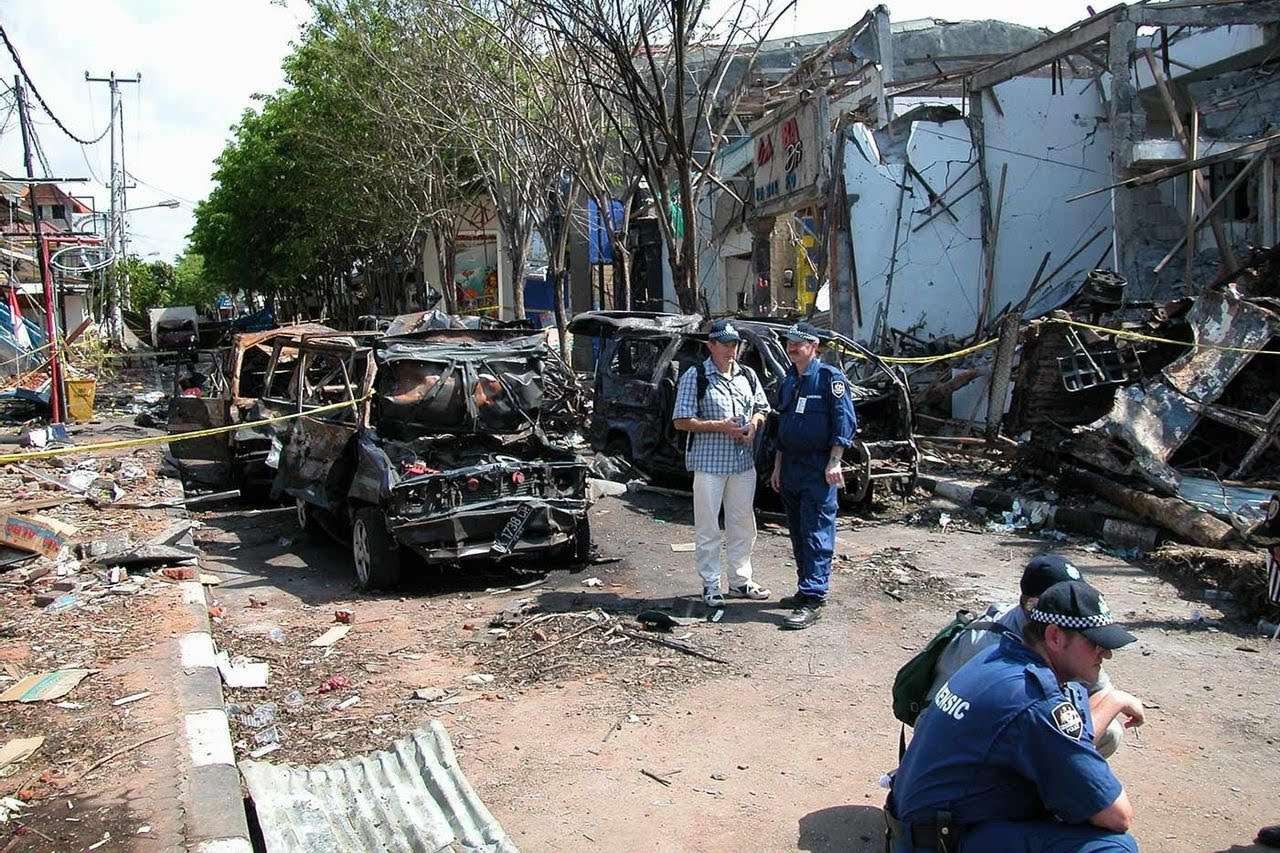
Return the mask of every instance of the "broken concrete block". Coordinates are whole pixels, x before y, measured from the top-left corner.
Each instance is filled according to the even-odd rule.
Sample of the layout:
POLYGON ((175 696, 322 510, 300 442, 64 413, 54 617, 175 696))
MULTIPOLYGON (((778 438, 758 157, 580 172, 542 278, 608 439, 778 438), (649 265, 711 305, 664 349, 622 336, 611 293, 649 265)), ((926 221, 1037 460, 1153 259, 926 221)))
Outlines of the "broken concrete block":
MULTIPOLYGON (((164 566, 194 566, 199 556, 191 550, 165 545, 143 544, 125 551, 101 558, 100 562, 105 566, 153 567, 164 566)), ((194 579, 194 575, 190 578, 183 579, 194 579)))

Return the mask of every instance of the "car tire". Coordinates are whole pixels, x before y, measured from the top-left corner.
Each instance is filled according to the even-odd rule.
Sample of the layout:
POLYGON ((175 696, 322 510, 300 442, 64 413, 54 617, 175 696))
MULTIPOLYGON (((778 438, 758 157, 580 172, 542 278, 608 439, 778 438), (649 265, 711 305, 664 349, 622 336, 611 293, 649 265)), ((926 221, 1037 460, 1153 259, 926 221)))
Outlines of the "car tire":
POLYGON ((865 511, 872 505, 875 495, 875 484, 867 484, 866 490, 859 495, 855 495, 846 489, 840 489, 837 493, 837 498, 840 509, 855 512, 865 511))
POLYGON ((373 507, 365 507, 356 511, 352 532, 352 546, 356 588, 362 590, 386 590, 395 588, 400 582, 402 557, 399 547, 387 527, 385 517, 380 509, 373 507))
POLYGON ((297 524, 302 531, 311 535, 318 535, 324 533, 324 528, 316 516, 316 509, 301 498, 296 498, 295 512, 297 524))

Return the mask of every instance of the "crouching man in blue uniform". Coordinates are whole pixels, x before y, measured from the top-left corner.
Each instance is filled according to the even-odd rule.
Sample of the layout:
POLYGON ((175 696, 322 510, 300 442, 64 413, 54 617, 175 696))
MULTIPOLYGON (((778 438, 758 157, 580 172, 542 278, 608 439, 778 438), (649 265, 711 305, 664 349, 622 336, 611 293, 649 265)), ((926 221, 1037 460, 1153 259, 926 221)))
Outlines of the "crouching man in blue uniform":
MULTIPOLYGON (((1137 842, 1127 833, 1134 813, 1123 787, 1095 747, 1088 698, 1080 684, 1096 682, 1103 660, 1135 638, 1116 623, 1098 591, 1081 580, 1055 583, 1040 596, 1023 630, 1022 640, 1006 634, 998 645, 967 662, 942 687, 920 717, 911 742, 894 777, 886 809, 893 853, 1018 851, 1028 853, 1137 853, 1137 842)), ((1130 727, 1143 723, 1140 703, 1120 709, 1130 727)))
POLYGON ((818 610, 826 601, 834 545, 838 487, 844 483, 841 462, 845 450, 852 442, 857 425, 847 377, 837 368, 818 360, 819 338, 817 329, 808 323, 798 323, 785 332, 787 354, 792 363, 784 378, 779 395, 777 449, 771 483, 784 500, 799 582, 796 594, 780 601, 793 610, 781 626, 788 629, 805 629, 818 620, 818 610))

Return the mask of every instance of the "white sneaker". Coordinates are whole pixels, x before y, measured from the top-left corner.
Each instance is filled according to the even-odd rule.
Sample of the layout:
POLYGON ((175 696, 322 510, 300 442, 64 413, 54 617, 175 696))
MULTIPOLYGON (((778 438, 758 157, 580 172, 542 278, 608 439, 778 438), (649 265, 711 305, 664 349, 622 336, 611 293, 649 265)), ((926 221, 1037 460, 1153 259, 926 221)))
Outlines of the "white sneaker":
POLYGON ((712 608, 719 608, 724 606, 725 602, 724 597, 721 593, 719 587, 709 587, 704 587, 702 598, 705 605, 712 608))
POLYGON ((754 582, 750 581, 740 587, 736 587, 730 586, 728 590, 728 598, 740 598, 752 600, 766 600, 770 598, 772 594, 769 589, 763 588, 754 582))

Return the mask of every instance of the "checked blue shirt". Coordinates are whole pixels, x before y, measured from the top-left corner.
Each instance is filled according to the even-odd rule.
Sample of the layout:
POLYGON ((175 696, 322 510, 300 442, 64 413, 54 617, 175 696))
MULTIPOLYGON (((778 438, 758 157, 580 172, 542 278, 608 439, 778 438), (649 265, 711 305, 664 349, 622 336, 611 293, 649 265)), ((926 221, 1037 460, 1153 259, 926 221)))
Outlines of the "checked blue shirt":
MULTIPOLYGON (((745 425, 754 415, 769 412, 769 406, 762 382, 757 378, 754 395, 751 380, 741 366, 734 362, 729 375, 721 374, 711 359, 707 358, 702 364, 687 370, 679 381, 672 419, 695 418, 706 420, 737 418, 745 425), (697 398, 697 370, 704 370, 709 381, 707 391, 699 410, 697 398)), ((687 470, 719 475, 736 474, 754 468, 754 447, 718 433, 693 433, 686 455, 687 470)))

